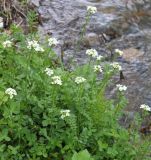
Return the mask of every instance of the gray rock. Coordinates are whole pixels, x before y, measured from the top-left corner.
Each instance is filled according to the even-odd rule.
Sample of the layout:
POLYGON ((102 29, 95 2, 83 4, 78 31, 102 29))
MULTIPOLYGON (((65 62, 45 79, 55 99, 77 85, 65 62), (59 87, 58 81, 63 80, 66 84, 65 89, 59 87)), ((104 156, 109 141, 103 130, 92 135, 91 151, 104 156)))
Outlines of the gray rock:
POLYGON ((84 38, 85 44, 86 42, 87 46, 93 47, 98 46, 100 45, 99 36, 95 33, 90 33, 86 34, 86 36, 84 38))
POLYGON ((29 3, 35 7, 39 7, 40 5, 40 0, 29 0, 29 3))

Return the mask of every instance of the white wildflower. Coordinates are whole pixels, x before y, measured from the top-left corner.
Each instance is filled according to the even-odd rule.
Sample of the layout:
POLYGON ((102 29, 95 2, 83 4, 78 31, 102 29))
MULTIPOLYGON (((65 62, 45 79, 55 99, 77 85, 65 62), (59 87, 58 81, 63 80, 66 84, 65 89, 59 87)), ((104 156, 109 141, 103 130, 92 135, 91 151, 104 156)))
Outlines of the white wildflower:
POLYGON ((53 76, 52 78, 53 82, 50 83, 53 84, 62 85, 62 81, 60 77, 58 76, 53 76))
POLYGON ((65 119, 63 118, 68 117, 70 116, 70 110, 62 110, 60 111, 61 115, 61 119, 65 119))
POLYGON ((8 40, 7 40, 2 43, 2 44, 4 48, 11 47, 12 46, 12 42, 8 40))
POLYGON ((100 55, 99 55, 95 58, 99 61, 104 57, 100 55))
POLYGON ((82 77, 76 77, 75 79, 75 83, 79 84, 82 83, 86 81, 86 79, 82 77))
POLYGON ((102 67, 99 65, 95 65, 94 68, 94 72, 103 72, 102 67))
POLYGON ((48 41, 49 46, 52 46, 50 47, 55 46, 59 43, 57 39, 55 38, 49 38, 48 41))
POLYGON ((142 109, 147 110, 145 111, 150 111, 151 113, 151 109, 148 105, 144 104, 143 104, 139 107, 142 109))
POLYGON ((18 95, 17 94, 16 90, 12 89, 14 88, 8 88, 7 90, 6 88, 5 94, 8 94, 10 97, 11 100, 14 96, 18 95))
POLYGON ((3 18, 1 16, 0 18, 0 28, 1 30, 4 26, 3 18))
POLYGON ((88 49, 87 51, 86 49, 86 54, 93 57, 94 58, 98 56, 98 52, 94 49, 88 49))
POLYGON ((122 92, 122 91, 126 91, 127 89, 128 88, 124 85, 118 84, 116 86, 118 90, 122 92))
POLYGON ((97 12, 97 8, 92 6, 87 6, 87 11, 92 14, 93 14, 97 12))
POLYGON ((1 30, 4 26, 3 22, 0 22, 0 28, 1 30))
POLYGON ((50 76, 54 74, 53 70, 49 68, 47 68, 44 70, 47 75, 50 76))
POLYGON ((123 51, 119 50, 120 49, 115 49, 115 53, 116 53, 121 56, 123 55, 123 51))
POLYGON ((40 52, 44 52, 44 50, 40 45, 38 42, 39 41, 32 40, 34 41, 28 41, 27 43, 27 47, 28 49, 32 49, 32 47, 35 51, 40 52))
POLYGON ((40 52, 44 52, 44 50, 40 45, 36 45, 38 46, 34 47, 35 51, 40 52))
POLYGON ((114 63, 110 64, 114 69, 118 69, 120 72, 122 69, 122 68, 119 64, 118 62, 112 62, 114 63))
POLYGON ((32 40, 34 41, 27 41, 27 47, 28 49, 32 49, 34 47, 38 45, 38 41, 32 40))

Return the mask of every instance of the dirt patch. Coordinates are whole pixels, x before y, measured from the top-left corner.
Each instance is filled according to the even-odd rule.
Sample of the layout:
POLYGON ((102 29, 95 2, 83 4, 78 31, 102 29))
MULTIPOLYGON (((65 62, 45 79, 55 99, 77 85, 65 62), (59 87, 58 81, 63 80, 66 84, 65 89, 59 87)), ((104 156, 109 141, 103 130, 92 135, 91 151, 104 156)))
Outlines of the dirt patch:
POLYGON ((129 62, 140 60, 141 60, 144 54, 139 50, 134 48, 129 48, 122 51, 124 52, 123 57, 124 59, 129 62))
POLYGON ((0 16, 3 20, 4 25, 4 29, 8 29, 12 24, 16 24, 16 25, 21 27, 23 28, 25 32, 29 32, 31 30, 30 26, 34 26, 32 28, 34 31, 37 27, 38 23, 38 15, 37 15, 35 10, 33 6, 29 4, 30 3, 26 0, 0 0, 0 16))

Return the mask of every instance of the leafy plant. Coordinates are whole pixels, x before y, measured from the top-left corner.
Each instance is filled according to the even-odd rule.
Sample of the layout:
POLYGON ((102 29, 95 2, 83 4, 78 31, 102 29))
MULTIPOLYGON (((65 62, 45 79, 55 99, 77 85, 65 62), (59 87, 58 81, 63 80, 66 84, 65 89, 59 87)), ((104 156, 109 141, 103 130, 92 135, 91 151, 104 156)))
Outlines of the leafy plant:
POLYGON ((91 160, 138 160, 140 156, 144 160, 149 160, 149 146, 149 136, 147 139, 141 137, 138 130, 141 122, 138 117, 133 123, 133 127, 126 129, 118 124, 123 108, 128 103, 124 96, 125 86, 120 85, 116 86, 117 94, 114 99, 107 99, 105 96, 106 89, 110 84, 112 76, 118 73, 121 68, 118 63, 110 63, 98 58, 98 54, 96 50, 89 49, 85 52, 89 58, 89 63, 75 67, 71 70, 67 70, 53 50, 53 46, 58 44, 57 40, 50 38, 41 44, 37 35, 24 35, 21 29, 11 26, 11 34, 1 33, 0 42, 0 127, 0 154, 1 160, 11 159, 12 160, 91 160))
POLYGON ((91 158, 91 157, 87 150, 83 150, 83 151, 78 152, 80 153, 74 153, 73 158, 72 156, 72 160, 93 160, 93 158, 91 158))
POLYGON ((29 32, 32 32, 36 30, 38 23, 38 17, 36 12, 32 10, 29 10, 27 14, 27 21, 29 29, 29 32))

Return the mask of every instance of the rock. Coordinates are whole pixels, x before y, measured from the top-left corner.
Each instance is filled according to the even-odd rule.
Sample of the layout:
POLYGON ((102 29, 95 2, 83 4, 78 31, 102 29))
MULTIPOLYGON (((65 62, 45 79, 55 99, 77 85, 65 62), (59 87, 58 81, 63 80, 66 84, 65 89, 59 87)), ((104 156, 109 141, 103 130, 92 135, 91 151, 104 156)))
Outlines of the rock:
POLYGON ((138 49, 132 48, 126 48, 128 49, 124 49, 123 52, 124 53, 122 57, 127 61, 130 62, 135 61, 142 60, 142 58, 144 54, 140 51, 138 49))
POLYGON ((121 119, 120 118, 120 123, 126 127, 127 129, 129 126, 133 121, 135 117, 135 112, 129 111, 125 111, 121 119))
POLYGON ((40 5, 40 0, 30 0, 29 4, 33 5, 35 7, 39 7, 40 5))
POLYGON ((85 43, 89 46, 92 47, 99 46, 100 44, 99 40, 99 36, 95 33, 88 33, 84 38, 85 43))

